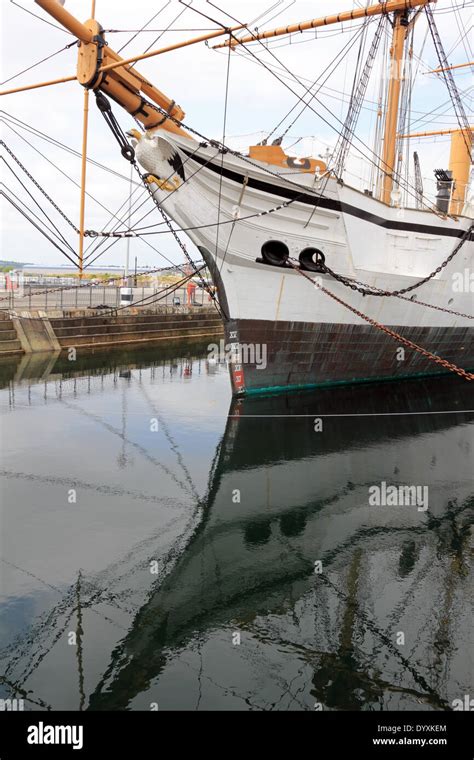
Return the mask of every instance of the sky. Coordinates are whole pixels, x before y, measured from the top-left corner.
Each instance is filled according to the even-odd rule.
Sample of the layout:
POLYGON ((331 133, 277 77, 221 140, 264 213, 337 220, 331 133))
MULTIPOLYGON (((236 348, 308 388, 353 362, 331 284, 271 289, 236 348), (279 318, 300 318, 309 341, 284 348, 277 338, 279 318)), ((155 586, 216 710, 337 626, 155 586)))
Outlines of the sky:
MULTIPOLYGON (((136 68, 183 108, 186 114, 184 121, 208 137, 222 139, 224 132, 225 84, 229 64, 229 81, 225 130, 225 142, 240 150, 264 138, 295 105, 298 95, 321 74, 340 50, 350 47, 318 96, 328 110, 307 108, 288 132, 283 144, 293 155, 321 155, 335 147, 340 122, 345 118, 359 47, 360 22, 355 22, 273 40, 268 51, 259 42, 232 55, 201 43, 140 62, 136 68)), ((176 0, 136 0, 132 3, 109 0, 96 0, 96 17, 105 29, 121 30, 105 34, 107 42, 116 51, 127 45, 121 54, 127 57, 199 35, 233 22, 230 16, 262 30, 371 4, 370 0, 238 0, 218 0, 214 6, 204 0, 192 0, 190 8, 176 0), (159 14, 142 33, 131 39, 155 14, 159 14)), ((80 158, 26 131, 15 119, 56 139, 76 151, 81 151, 83 90, 77 82, 70 82, 1 97, 2 139, 76 226, 79 218, 80 158)), ((77 47, 61 50, 74 39, 31 0, 0 0, 1 47, 0 90, 75 74, 77 47), (54 57, 16 77, 19 72, 60 50, 54 57)), ((109 168, 115 175, 89 163, 87 173, 86 229, 109 229, 114 213, 125 219, 130 186, 129 168, 90 96, 88 156, 109 168)), ((439 65, 423 16, 415 26, 415 63, 418 73, 412 99, 411 131, 435 130, 458 125, 440 76, 427 73, 439 65)), ((0 258, 53 266, 70 263, 2 197, 0 224, 0 258)), ((474 2, 465 0, 439 0, 433 10, 450 65, 472 60, 474 2)), ((182 255, 175 241, 163 235, 130 240, 131 264, 137 256, 138 268, 166 266, 170 262, 182 262, 182 255)), ((434 192, 433 169, 448 167, 449 136, 411 142, 410 150, 419 152, 426 194, 434 192)), ((372 145, 377 101, 383 69, 376 65, 369 86, 356 133, 366 145, 372 145)), ((370 180, 370 163, 357 151, 351 154, 346 182, 365 188, 370 180)), ((453 71, 470 123, 473 119, 473 81, 470 68, 453 71)), ((99 266, 124 266, 127 242, 121 240, 95 262, 99 266)), ((2 181, 33 210, 38 210, 6 165, 2 163, 2 181)), ((84 22, 90 15, 91 0, 65 0, 65 8, 84 22)), ((78 243, 75 231, 52 210, 51 217, 75 249, 78 243)), ((125 131, 135 125, 131 117, 114 104, 114 112, 125 131)), ((272 136, 278 136, 289 126, 299 107, 272 136)), ((375 28, 373 21, 367 32, 366 54, 375 28)), ((152 211, 143 224, 152 223, 159 211, 152 211)), ((137 220, 151 208, 148 203, 133 219, 137 220)), ((32 189, 30 181, 21 175, 28 191, 32 189)), ((189 242, 190 253, 198 258, 197 252, 189 242)))

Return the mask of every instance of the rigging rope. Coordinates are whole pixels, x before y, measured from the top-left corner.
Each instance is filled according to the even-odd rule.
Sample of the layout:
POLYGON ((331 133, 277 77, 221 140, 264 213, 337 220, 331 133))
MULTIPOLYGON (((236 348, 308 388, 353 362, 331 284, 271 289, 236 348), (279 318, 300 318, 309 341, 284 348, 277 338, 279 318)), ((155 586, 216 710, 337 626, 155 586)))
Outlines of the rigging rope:
MULTIPOLYGON (((44 23, 69 35, 71 34, 62 26, 57 25, 38 15, 29 10, 13 0, 10 0, 10 3, 24 11, 30 15, 38 19, 44 23)), ((76 40, 73 42, 76 44, 76 40)))
MULTIPOLYGON (((329 72, 324 80, 318 87, 315 94, 320 92, 327 81, 339 65, 341 61, 336 62, 339 57, 347 54, 356 42, 358 38, 363 32, 364 22, 349 41, 336 55, 316 79, 306 89, 306 93, 311 95, 309 103, 314 96, 312 92, 313 88, 317 85, 322 76, 327 72, 332 65, 334 67, 329 72)), ((283 123, 293 111, 297 108, 299 101, 297 101, 266 137, 264 143, 265 145, 270 138, 283 123)), ((307 102, 283 133, 282 138, 285 136, 308 107, 307 102)))
POLYGON ((59 250, 75 267, 77 266, 76 262, 57 244, 55 240, 48 235, 44 230, 29 217, 23 209, 19 206, 2 190, 0 190, 0 194, 21 214, 45 237, 51 242, 53 246, 59 250))
MULTIPOLYGON (((228 101, 230 72, 231 48, 230 43, 231 39, 229 34, 229 46, 227 64, 225 88, 223 116, 222 139, 222 144, 225 144, 228 101)), ((223 172, 224 160, 224 153, 221 153, 221 169, 219 179, 219 188, 217 214, 216 240, 215 249, 215 263, 217 267, 218 248, 220 228, 221 203, 222 199, 223 172)), ((227 253, 227 248, 222 259, 220 270, 221 273, 227 253)))
POLYGON ((340 139, 340 144, 334 149, 334 165, 336 175, 342 176, 346 160, 351 144, 351 138, 355 135, 355 131, 366 92, 375 59, 385 24, 385 17, 381 16, 374 35, 361 76, 359 76, 359 63, 362 53, 362 46, 365 41, 365 35, 362 36, 357 65, 354 75, 352 90, 346 117, 340 139))
MULTIPOLYGON (((254 58, 294 95, 301 101, 306 102, 303 98, 282 79, 277 75, 245 45, 245 50, 254 58)), ((298 78, 261 40, 257 40, 260 46, 272 56, 279 65, 285 69, 292 78, 299 84, 301 84, 298 78)), ((310 110, 328 126, 337 132, 340 138, 341 133, 332 123, 325 118, 308 103, 310 110)), ((315 96, 314 97, 318 104, 327 111, 332 118, 343 126, 344 124, 320 99, 315 96)), ((225 28, 221 23, 189 5, 190 9, 219 25, 225 28)), ((225 11, 226 15, 238 24, 242 24, 252 36, 253 32, 239 19, 233 16, 229 13, 225 11)), ((376 163, 362 149, 353 144, 354 149, 358 151, 364 158, 372 163, 376 163)), ((376 168, 383 170, 383 160, 381 156, 374 156, 379 162, 376 168)), ((356 137, 357 141, 361 144, 366 151, 370 151, 370 147, 364 143, 361 138, 356 137)), ((426 204, 426 207, 434 213, 440 215, 436 207, 426 204)), ((214 3, 208 0, 208 4, 220 11, 224 12, 221 8, 214 3)), ((238 38, 235 34, 231 32, 233 39, 239 42, 238 38)), ((416 193, 412 187, 413 192, 409 194, 416 198, 416 193)))
MULTIPOLYGON (((141 29, 137 30, 130 39, 121 46, 117 51, 119 55, 138 35, 144 31, 149 24, 157 18, 170 3, 170 0, 168 0, 162 8, 158 11, 143 25, 141 29)), ((120 30, 106 30, 107 32, 118 31, 120 30)))
POLYGON ((28 171, 24 165, 19 160, 3 140, 0 140, 0 144, 8 153, 22 170, 27 175, 29 179, 46 198, 67 223, 73 228, 76 233, 79 233, 79 230, 67 216, 46 192, 28 171))
MULTIPOLYGON (((124 277, 122 274, 115 277, 111 277, 99 283, 85 282, 75 285, 63 286, 59 286, 55 288, 49 288, 29 293, 30 296, 42 295, 47 293, 73 291, 88 288, 95 288, 99 289, 117 281, 123 281, 124 277)), ((136 273, 136 277, 145 276, 152 274, 166 272, 171 270, 180 269, 182 272, 185 264, 174 264, 168 267, 162 267, 153 269, 149 269, 136 273)), ((201 260, 193 262, 193 266, 203 268, 201 260)), ((1 296, 0 301, 10 300, 10 295, 5 296, 1 296)))
POLYGON ((77 41, 75 40, 55 52, 31 65, 25 69, 12 76, 1 82, 0 83, 0 87, 7 83, 17 78, 23 74, 35 68, 41 64, 51 59, 60 53, 65 51, 73 46, 77 45, 77 41))
MULTIPOLYGON (((42 132, 36 128, 23 122, 19 118, 12 115, 8 111, 0 110, 0 118, 15 134, 19 136, 13 126, 28 132, 32 135, 48 142, 55 147, 61 148, 75 157, 82 158, 82 154, 78 151, 50 136, 42 132)), ((122 179, 128 183, 130 182, 130 178, 118 172, 88 156, 87 162, 117 177, 122 179)), ((135 183, 136 185, 141 187, 141 183, 135 183)))
MULTIPOLYGON (((66 247, 72 254, 78 256, 75 252, 59 232, 56 232, 49 228, 45 221, 22 199, 9 187, 3 182, 1 184, 9 194, 15 198, 17 202, 21 204, 22 208, 27 211, 37 220, 40 225, 42 225, 41 229, 45 229, 50 234, 57 240, 60 246, 66 244, 66 247)), ((2 155, 1 160, 5 162, 11 172, 12 170, 2 155)), ((15 176, 23 187, 24 186, 16 175, 15 176)), ((49 217, 45 214, 45 215, 49 222, 49 217)), ((33 199, 37 206, 38 205, 34 198, 33 199)), ((39 206, 40 211, 43 210, 39 206)))
MULTIPOLYGON (((30 198, 44 216, 45 216, 52 228, 54 228, 55 232, 50 231, 56 238, 70 250, 73 255, 77 255, 73 248, 59 229, 26 186, 21 180, 5 158, 1 155, 1 159, 30 198)), ((30 208, 29 211, 35 215, 38 220, 39 218, 30 208)), ((44 219, 39 221, 44 224, 44 219)), ((9 191, 13 194, 13 191, 9 191)))
POLYGON ((452 104, 457 117, 458 123, 462 132, 464 141, 469 155, 471 155, 471 143, 466 134, 471 132, 470 127, 470 123, 466 115, 452 72, 449 67, 442 43, 431 8, 428 4, 425 9, 431 34, 445 83, 452 101, 452 104))
POLYGON ((135 152, 132 146, 128 142, 124 133, 112 111, 110 103, 103 93, 99 91, 96 94, 96 101, 99 109, 120 146, 122 155, 134 168, 142 180, 150 196, 177 243, 183 252, 189 264, 198 276, 201 286, 208 294, 211 299, 211 301, 222 318, 223 313, 219 304, 214 290, 206 283, 201 274, 197 271, 185 245, 180 239, 177 233, 174 229, 167 215, 156 197, 147 180, 149 174, 142 174, 135 157, 135 152))

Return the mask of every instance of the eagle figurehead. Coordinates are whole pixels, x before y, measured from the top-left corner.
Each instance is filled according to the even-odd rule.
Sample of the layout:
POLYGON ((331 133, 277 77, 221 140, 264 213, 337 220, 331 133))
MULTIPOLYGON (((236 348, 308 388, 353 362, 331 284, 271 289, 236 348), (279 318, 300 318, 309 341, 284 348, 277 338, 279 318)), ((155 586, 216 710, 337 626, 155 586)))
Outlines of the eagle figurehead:
POLYGON ((182 160, 178 153, 168 141, 157 135, 146 133, 142 134, 136 129, 132 129, 127 132, 127 136, 131 138, 131 143, 135 151, 136 158, 140 164, 149 174, 146 181, 157 185, 161 190, 174 191, 185 181, 185 174, 182 160))

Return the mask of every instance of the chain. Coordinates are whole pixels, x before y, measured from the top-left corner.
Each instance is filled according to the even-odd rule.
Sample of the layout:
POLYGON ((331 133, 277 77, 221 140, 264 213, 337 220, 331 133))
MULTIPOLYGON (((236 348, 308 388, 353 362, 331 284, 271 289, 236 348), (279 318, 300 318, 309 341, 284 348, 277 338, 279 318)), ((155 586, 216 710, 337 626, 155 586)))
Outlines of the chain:
POLYGON ((119 238, 138 237, 139 235, 131 230, 123 232, 113 231, 108 231, 84 230, 84 236, 94 238, 100 237, 107 238, 119 238))
MULTIPOLYGON (((44 290, 36 291, 28 293, 28 297, 48 293, 48 294, 56 292, 65 291, 78 290, 82 288, 102 288, 116 281, 123 280, 125 276, 121 275, 116 277, 112 277, 99 283, 86 282, 78 285, 65 286, 61 286, 54 288, 48 288, 44 290)), ((160 272, 164 272, 176 269, 177 268, 181 270, 183 265, 172 265, 172 266, 146 270, 147 271, 138 272, 137 276, 149 275, 160 272)), ((10 299, 10 295, 0 297, 0 301, 8 300, 10 299)), ((195 262, 192 262, 194 267, 201 263, 199 260, 195 262)))
MULTIPOLYGON (((185 245, 180 239, 173 227, 166 213, 157 199, 147 180, 149 174, 142 174, 135 157, 135 153, 134 149, 128 142, 124 133, 112 111, 110 103, 106 97, 100 92, 96 92, 96 98, 97 104, 109 127, 120 145, 122 155, 133 167, 142 181, 149 195, 174 238, 183 252, 189 264, 193 269, 199 280, 202 288, 207 292, 214 306, 221 317, 223 317, 222 311, 218 303, 214 290, 207 284, 199 270, 197 270, 191 257, 189 254, 185 245)), ((172 117, 165 111, 166 116, 172 117)))
MULTIPOLYGON (((445 261, 426 277, 414 284, 406 288, 395 291, 385 291, 356 280, 352 280, 337 273, 325 264, 321 265, 321 271, 330 275, 339 282, 355 291, 367 295, 403 298, 403 294, 410 292, 424 284, 440 273, 457 254, 471 234, 474 229, 474 223, 464 232, 460 241, 445 261)), ((168 228, 186 257, 190 261, 186 247, 177 234, 165 212, 158 201, 146 180, 148 175, 142 174, 136 161, 134 151, 128 143, 110 108, 110 102, 99 92, 101 99, 99 107, 121 147, 122 154, 133 166, 144 183, 149 194, 168 228)), ((163 109, 147 101, 148 106, 170 120, 178 126, 183 127, 200 138, 223 154, 229 153, 256 167, 255 163, 237 151, 233 150, 216 140, 210 140, 198 131, 180 121, 163 109)), ((223 316, 216 299, 215 295, 200 276, 201 284, 209 294, 217 310, 223 316)), ((417 302, 425 306, 456 315, 471 318, 471 316, 422 302, 417 302)), ((262 215, 281 208, 285 208, 298 200, 298 196, 293 199, 282 204, 274 209, 258 214, 262 215)), ((281 175, 265 167, 265 172, 281 180, 281 175)), ((301 189, 300 184, 288 181, 301 189)), ((306 186, 301 194, 308 192, 306 186)), ((116 233, 116 236, 123 236, 123 233, 116 233)))
MULTIPOLYGON (((424 278, 411 286, 395 291, 386 291, 356 280, 352 280, 335 272, 325 264, 321 264, 321 272, 329 274, 335 279, 351 289, 359 292, 363 295, 383 296, 390 297, 394 296, 399 297, 406 293, 416 289, 430 280, 442 271, 447 265, 457 254, 470 236, 474 229, 474 224, 471 224, 469 228, 465 230, 460 241, 448 257, 437 268, 424 278)), ((442 307, 432 307, 436 309, 442 307)))
MULTIPOLYGON (((253 161, 247 156, 236 150, 234 150, 217 140, 208 138, 197 130, 173 116, 161 107, 154 104, 147 100, 145 100, 146 105, 171 121, 177 126, 184 129, 200 138, 203 142, 203 148, 208 144, 216 148, 224 154, 227 153, 234 156, 256 168, 280 180, 284 177, 285 181, 302 190, 300 196, 293 198, 275 209, 272 209, 268 212, 263 212, 261 215, 286 207, 297 201, 301 196, 307 193, 311 189, 289 179, 287 175, 282 175, 258 164, 253 161)), ((433 205, 425 204, 427 209, 442 219, 446 219, 447 215, 442 213, 433 205)), ((334 168, 332 168, 331 173, 342 185, 342 179, 338 177, 334 168)), ((134 117, 136 122, 141 129, 143 129, 143 125, 134 117)), ((320 192, 317 199, 322 198, 322 192, 320 192)), ((329 179, 329 171, 326 178, 329 179)))
POLYGON ((27 176, 30 180, 40 191, 47 199, 52 205, 55 209, 69 225, 73 228, 75 232, 79 234, 79 230, 74 224, 58 206, 28 171, 25 167, 8 147, 3 140, 0 140, 0 145, 3 146, 8 153, 27 176))
MULTIPOLYGON (((119 308, 111 308, 108 313, 109 315, 118 314, 118 312, 136 306, 143 305, 147 307, 157 302, 166 298, 177 290, 183 287, 185 283, 189 281, 196 274, 193 271, 191 274, 185 275, 182 279, 177 282, 165 287, 159 292, 150 295, 119 308), (146 300, 148 303, 144 304, 146 300)), ((199 272, 206 267, 205 262, 201 267, 195 270, 197 272, 199 272)))
POLYGON ((193 268, 200 281, 201 286, 208 294, 214 306, 221 317, 223 317, 223 313, 217 300, 215 292, 211 289, 202 276, 200 272, 196 269, 184 243, 181 240, 173 227, 169 218, 159 202, 156 198, 150 184, 146 181, 148 174, 142 174, 135 159, 131 163, 143 182, 154 204, 158 210, 170 232, 184 254, 188 262, 193 268))
POLYGON ((426 358, 455 373, 464 379, 471 381, 474 380, 474 374, 470 373, 454 364, 428 351, 422 347, 397 333, 389 328, 366 315, 341 299, 333 293, 313 279, 297 265, 294 261, 290 261, 291 266, 302 276, 331 298, 374 327, 380 330, 398 342, 407 347, 418 352, 426 358))
MULTIPOLYGON (((208 145, 215 148, 222 154, 229 154, 236 157, 257 169, 266 173, 279 180, 283 177, 286 182, 297 188, 301 191, 300 195, 274 208, 257 215, 262 216, 290 205, 294 203, 303 195, 307 194, 312 188, 293 181, 289 179, 287 174, 283 175, 266 167, 262 167, 247 156, 236 150, 232 149, 218 140, 209 138, 187 124, 177 119, 160 107, 146 100, 146 105, 157 112, 166 117, 178 126, 197 136, 203 141, 200 147, 205 147, 208 145)), ((315 200, 318 200, 323 195, 319 192, 315 200)), ((142 123, 137 122, 142 129, 143 127, 142 123)), ((324 179, 322 175, 320 179, 324 179)))
POLYGON ((472 320, 474 316, 467 314, 459 312, 424 302, 417 299, 413 300, 404 296, 398 294, 397 298, 404 300, 410 303, 414 303, 446 313, 465 318, 472 320))

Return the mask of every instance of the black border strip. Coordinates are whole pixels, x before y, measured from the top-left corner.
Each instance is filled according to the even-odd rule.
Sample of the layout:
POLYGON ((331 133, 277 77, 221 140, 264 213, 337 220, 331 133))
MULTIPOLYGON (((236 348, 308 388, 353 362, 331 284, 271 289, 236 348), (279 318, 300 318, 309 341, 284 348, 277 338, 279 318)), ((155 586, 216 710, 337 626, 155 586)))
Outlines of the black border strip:
MULTIPOLYGON (((388 220, 354 206, 322 196, 316 197, 304 192, 299 192, 290 188, 285 188, 248 176, 247 185, 253 188, 289 200, 296 200, 301 203, 355 216, 384 228, 426 234, 461 238, 467 230, 410 223, 393 220, 388 220)), ((216 165, 204 158, 180 148, 190 160, 195 161, 204 167, 235 182, 242 184, 245 179, 244 175, 229 169, 216 165)), ((474 241, 474 233, 470 233, 469 239, 474 241)))

